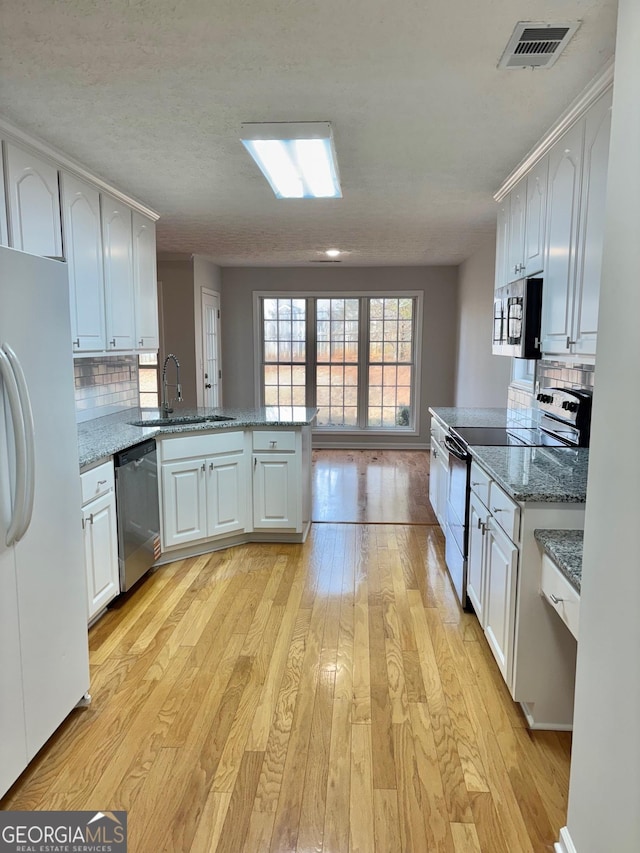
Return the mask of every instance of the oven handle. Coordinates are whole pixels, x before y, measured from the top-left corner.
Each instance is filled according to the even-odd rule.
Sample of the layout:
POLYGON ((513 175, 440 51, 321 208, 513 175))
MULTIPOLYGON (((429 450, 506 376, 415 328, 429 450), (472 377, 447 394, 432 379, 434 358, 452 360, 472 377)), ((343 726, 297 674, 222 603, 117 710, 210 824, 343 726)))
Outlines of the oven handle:
POLYGON ((468 458, 468 454, 450 435, 446 435, 444 439, 445 445, 450 452, 457 458, 465 462, 468 458))

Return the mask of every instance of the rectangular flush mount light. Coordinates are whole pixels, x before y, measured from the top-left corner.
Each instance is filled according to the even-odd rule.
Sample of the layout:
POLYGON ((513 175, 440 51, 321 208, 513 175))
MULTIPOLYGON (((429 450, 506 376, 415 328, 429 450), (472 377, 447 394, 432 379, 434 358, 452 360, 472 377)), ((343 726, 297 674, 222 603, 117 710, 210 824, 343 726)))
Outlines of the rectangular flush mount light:
POLYGON ((329 122, 300 122, 296 123, 243 123, 241 140, 269 182, 277 198, 342 198, 331 126, 329 122))

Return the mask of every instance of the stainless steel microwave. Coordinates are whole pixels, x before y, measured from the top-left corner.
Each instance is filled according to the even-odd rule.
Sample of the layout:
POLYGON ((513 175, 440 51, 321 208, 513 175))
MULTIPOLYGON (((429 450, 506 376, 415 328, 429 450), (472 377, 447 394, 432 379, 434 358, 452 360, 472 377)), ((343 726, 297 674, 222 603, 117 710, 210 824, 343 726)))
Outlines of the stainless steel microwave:
POLYGON ((494 296, 493 333, 492 354, 529 359, 538 359, 541 355, 540 345, 541 325, 542 291, 543 280, 539 276, 517 280, 496 290, 494 296))

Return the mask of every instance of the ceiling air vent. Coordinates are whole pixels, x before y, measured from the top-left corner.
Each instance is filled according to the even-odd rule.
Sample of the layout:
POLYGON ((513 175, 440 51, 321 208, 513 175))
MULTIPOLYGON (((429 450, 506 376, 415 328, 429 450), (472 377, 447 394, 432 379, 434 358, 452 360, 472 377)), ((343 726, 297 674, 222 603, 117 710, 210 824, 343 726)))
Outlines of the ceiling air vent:
POLYGON ((515 69, 520 68, 549 68, 554 64, 581 23, 581 21, 551 24, 542 22, 518 22, 503 54, 497 68, 515 69))

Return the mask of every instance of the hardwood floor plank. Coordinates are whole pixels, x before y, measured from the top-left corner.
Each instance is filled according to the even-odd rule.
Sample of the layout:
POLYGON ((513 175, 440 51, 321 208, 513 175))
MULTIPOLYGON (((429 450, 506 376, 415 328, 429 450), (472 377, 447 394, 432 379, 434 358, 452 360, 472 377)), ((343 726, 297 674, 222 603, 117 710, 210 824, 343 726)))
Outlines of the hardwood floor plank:
POLYGON ((198 851, 215 851, 219 844, 232 796, 232 792, 223 792, 211 791, 208 797, 198 824, 191 848, 194 853, 198 851))
POLYGON ((371 710, 373 784, 377 789, 392 789, 396 786, 393 746, 392 715, 387 667, 382 606, 369 607, 370 672, 371 684, 370 690, 371 710))
POLYGON ((471 806, 479 842, 482 853, 514 853, 505 840, 500 820, 497 813, 493 797, 490 792, 470 792, 470 798, 471 806))
POLYGON ((456 853, 482 853, 478 836, 475 826, 470 823, 452 823, 451 828, 454 846, 456 853))
MULTIPOLYGON (((264 756, 262 752, 247 751, 244 754, 235 785, 233 790, 220 836, 216 847, 211 849, 213 853, 237 853, 243 849, 250 822, 253 801, 264 756)), ((189 848, 174 847, 173 851, 190 849, 195 853, 199 853, 199 848, 195 847, 189 848)))
POLYGON ((372 748, 371 740, 372 734, 370 725, 363 724, 351 726, 351 773, 350 796, 350 824, 349 853, 371 853, 375 848, 373 787, 372 748))
POLYGON ((396 790, 386 790, 374 789, 374 827, 375 853, 404 853, 401 844, 398 807, 398 796, 396 790))
POLYGON ((402 851, 429 851, 426 831, 422 813, 422 803, 420 795, 420 776, 414 744, 411 721, 393 726, 394 736, 394 752, 396 763, 396 770, 398 810, 402 851))
POLYGON ((349 840, 350 814, 349 810, 351 773, 351 713, 352 707, 351 698, 347 699, 335 697, 333 703, 327 784, 324 831, 323 836, 323 853, 331 853, 348 850, 349 840))
POLYGON ((408 702, 426 703, 427 699, 423 681, 418 650, 405 650, 402 652, 403 666, 407 691, 408 702))

